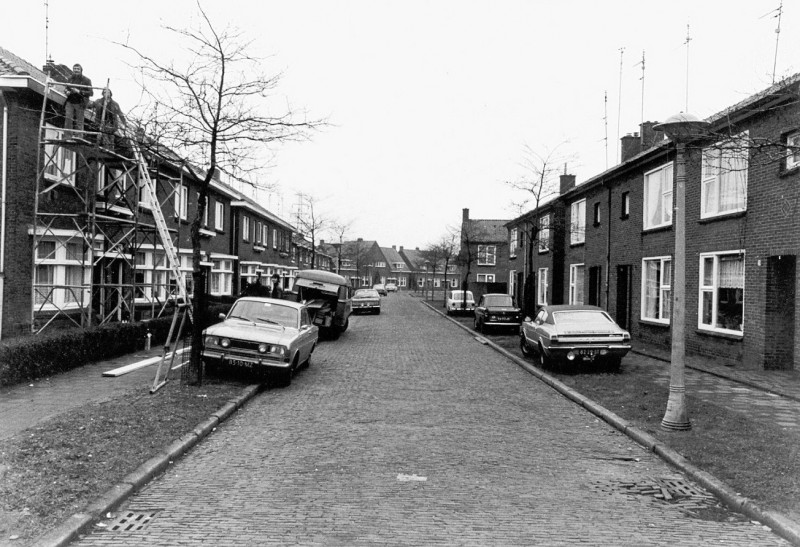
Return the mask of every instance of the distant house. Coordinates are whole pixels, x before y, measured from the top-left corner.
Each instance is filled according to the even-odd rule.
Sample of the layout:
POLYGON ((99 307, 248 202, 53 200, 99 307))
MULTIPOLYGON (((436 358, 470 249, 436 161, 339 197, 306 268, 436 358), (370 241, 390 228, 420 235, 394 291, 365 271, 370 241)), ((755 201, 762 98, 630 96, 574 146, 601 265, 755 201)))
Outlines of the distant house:
POLYGON ((478 296, 487 292, 500 292, 515 295, 516 291, 516 272, 509 272, 509 240, 506 225, 509 220, 470 219, 468 208, 463 208, 460 238, 461 249, 459 256, 460 271, 463 277, 462 281, 478 296))

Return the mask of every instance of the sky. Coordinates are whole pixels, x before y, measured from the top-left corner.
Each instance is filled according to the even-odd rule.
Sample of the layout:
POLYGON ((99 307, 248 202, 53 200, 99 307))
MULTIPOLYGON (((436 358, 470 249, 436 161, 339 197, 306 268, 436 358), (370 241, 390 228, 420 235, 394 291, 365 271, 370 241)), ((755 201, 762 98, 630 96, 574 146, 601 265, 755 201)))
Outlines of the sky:
MULTIPOLYGON (((253 54, 263 58, 263 73, 281 75, 275 99, 329 123, 310 140, 270 148, 265 182, 276 190, 253 195, 261 204, 290 221, 299 192, 313 197, 319 215, 349 225, 346 237, 376 240, 383 246, 428 247, 459 227, 463 208, 469 208, 471 218, 513 219, 527 196, 508 183, 529 177, 530 151, 557 159, 580 183, 619 163, 619 137, 637 131, 641 121, 661 121, 682 110, 706 118, 800 70, 800 2, 784 2, 777 34, 779 0, 677 0, 670 2, 619 0, 335 0, 228 0, 224 2, 207 0, 202 4, 216 27, 237 27, 249 41, 253 54)), ((133 60, 115 41, 152 51, 163 61, 182 54, 163 25, 184 27, 198 21, 196 0, 80 1, 2 0, 0 45, 40 67, 48 54, 59 64, 80 63, 95 85, 110 84, 123 111, 142 101, 133 60)))

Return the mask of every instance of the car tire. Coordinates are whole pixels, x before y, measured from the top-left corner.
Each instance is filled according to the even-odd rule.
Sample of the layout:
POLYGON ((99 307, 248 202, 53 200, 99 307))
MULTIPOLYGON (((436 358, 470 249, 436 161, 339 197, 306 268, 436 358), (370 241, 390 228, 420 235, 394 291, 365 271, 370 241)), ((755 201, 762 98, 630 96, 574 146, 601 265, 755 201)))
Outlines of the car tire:
POLYGON ((547 356, 541 345, 539 345, 537 351, 538 364, 539 364, 541 368, 550 368, 553 362, 552 359, 547 356))
POLYGON ((311 358, 316 347, 316 344, 314 344, 311 349, 307 358, 301 365, 301 368, 306 369, 310 367, 311 362, 311 358))
POLYGON ((380 309, 376 310, 375 313, 376 315, 380 315, 381 311, 380 309))
POLYGON ((524 357, 531 357, 532 353, 533 353, 530 347, 527 342, 527 340, 524 334, 520 333, 520 348, 521 352, 524 357))

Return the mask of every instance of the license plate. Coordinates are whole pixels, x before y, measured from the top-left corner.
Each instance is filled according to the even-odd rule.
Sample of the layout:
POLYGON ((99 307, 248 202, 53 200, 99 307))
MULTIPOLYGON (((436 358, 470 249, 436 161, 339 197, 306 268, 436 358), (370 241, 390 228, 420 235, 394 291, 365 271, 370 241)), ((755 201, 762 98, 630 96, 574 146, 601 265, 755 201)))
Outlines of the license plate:
POLYGON ((599 354, 599 349, 579 349, 578 352, 579 355, 590 356, 595 356, 599 354))
POLYGON ((236 359, 227 359, 227 363, 232 366, 236 367, 245 368, 251 368, 256 364, 252 362, 236 359))

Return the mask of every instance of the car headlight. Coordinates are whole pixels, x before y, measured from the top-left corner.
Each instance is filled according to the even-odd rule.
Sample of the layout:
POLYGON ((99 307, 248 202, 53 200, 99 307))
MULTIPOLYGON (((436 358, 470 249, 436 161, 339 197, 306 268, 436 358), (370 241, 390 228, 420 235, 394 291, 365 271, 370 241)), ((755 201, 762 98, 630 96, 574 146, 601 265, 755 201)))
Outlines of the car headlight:
POLYGON ((269 347, 267 344, 263 344, 263 343, 259 345, 258 348, 259 353, 267 353, 269 347))
POLYGON ((268 353, 277 356, 281 357, 285 356, 287 352, 287 348, 283 346, 278 345, 274 345, 263 343, 258 346, 258 352, 264 354, 268 353))
POLYGON ((222 338, 219 342, 219 346, 220 344, 223 348, 227 348, 230 347, 231 341, 229 338, 222 338))
POLYGON ((205 339, 205 345, 207 346, 211 346, 218 345, 219 343, 219 338, 215 336, 206 336, 205 339))

